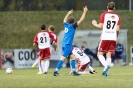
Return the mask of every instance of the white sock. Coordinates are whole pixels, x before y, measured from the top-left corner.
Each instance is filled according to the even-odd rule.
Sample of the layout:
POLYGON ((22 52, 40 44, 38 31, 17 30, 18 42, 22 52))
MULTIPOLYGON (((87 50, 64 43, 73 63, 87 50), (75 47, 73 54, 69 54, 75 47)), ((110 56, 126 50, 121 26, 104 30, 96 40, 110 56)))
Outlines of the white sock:
POLYGON ((45 61, 43 60, 41 61, 43 72, 44 74, 45 71, 45 61))
POLYGON ((90 69, 89 70, 93 71, 94 70, 90 65, 86 66, 90 69))
POLYGON ((106 61, 107 65, 111 66, 111 58, 107 58, 106 61))
POLYGON ((51 61, 47 60, 45 62, 45 68, 44 72, 48 72, 48 70, 50 62, 51 61))
POLYGON ((99 55, 98 57, 100 62, 101 62, 104 67, 108 65, 107 64, 103 55, 99 55))
POLYGON ((38 63, 39 59, 37 59, 34 63, 33 65, 36 66, 38 63))
POLYGON ((42 72, 43 72, 43 69, 42 60, 41 63, 39 61, 39 65, 38 68, 39 66, 39 71, 42 72))
POLYGON ((80 74, 91 74, 89 72, 85 71, 81 72, 77 72, 80 74))

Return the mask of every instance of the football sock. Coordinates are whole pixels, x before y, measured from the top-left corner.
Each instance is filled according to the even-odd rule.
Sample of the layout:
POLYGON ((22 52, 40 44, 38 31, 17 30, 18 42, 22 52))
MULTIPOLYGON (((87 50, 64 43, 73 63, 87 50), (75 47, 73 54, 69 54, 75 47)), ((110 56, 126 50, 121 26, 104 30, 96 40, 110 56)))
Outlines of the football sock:
POLYGON ((60 70, 62 67, 64 62, 61 60, 60 59, 55 70, 55 72, 59 72, 57 71, 60 70))
POLYGON ((43 72, 42 64, 39 62, 39 71, 42 72, 43 72))
POLYGON ((100 62, 101 62, 104 67, 108 65, 107 64, 103 55, 99 55, 98 57, 100 62))
POLYGON ((80 74, 91 74, 89 72, 85 71, 81 72, 77 72, 80 74))
POLYGON ((75 65, 75 60, 71 60, 70 62, 72 69, 73 72, 76 72, 75 65))
POLYGON ((44 72, 48 72, 48 70, 50 62, 51 61, 47 60, 45 62, 45 67, 44 65, 45 69, 44 72))
POLYGON ((86 66, 92 71, 94 70, 90 65, 86 66))
POLYGON ((110 67, 111 63, 111 58, 107 58, 106 61, 107 65, 109 65, 110 67))
POLYGON ((39 59, 37 59, 33 65, 36 66, 38 63, 39 59))
POLYGON ((43 74, 45 70, 45 61, 43 60, 41 61, 42 69, 43 74))

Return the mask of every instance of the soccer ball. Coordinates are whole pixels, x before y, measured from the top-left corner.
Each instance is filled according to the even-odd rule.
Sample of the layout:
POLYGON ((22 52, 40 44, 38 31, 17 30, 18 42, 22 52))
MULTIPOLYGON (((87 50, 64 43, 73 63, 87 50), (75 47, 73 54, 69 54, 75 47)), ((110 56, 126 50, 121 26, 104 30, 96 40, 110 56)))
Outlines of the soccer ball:
POLYGON ((7 74, 12 74, 13 72, 12 68, 7 68, 6 71, 7 74))

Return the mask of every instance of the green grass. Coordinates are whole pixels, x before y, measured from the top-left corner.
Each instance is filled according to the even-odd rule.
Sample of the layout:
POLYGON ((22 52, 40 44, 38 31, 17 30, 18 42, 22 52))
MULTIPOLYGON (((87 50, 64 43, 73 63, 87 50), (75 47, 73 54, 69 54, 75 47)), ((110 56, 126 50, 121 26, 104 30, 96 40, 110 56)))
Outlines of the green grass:
POLYGON ((92 75, 87 75, 75 76, 69 75, 69 73, 70 69, 66 68, 63 68, 59 71, 60 75, 61 76, 55 77, 52 75, 54 70, 55 69, 49 69, 49 73, 47 75, 45 74, 41 75, 37 75, 38 69, 13 69, 13 74, 7 74, 5 73, 5 69, 0 70, 0 88, 132 88, 133 82, 133 77, 132 73, 133 73, 132 67, 126 66, 124 67, 112 67, 109 72, 109 76, 107 77, 105 77, 101 76, 101 74, 103 67, 94 67, 97 71, 99 73, 92 75))

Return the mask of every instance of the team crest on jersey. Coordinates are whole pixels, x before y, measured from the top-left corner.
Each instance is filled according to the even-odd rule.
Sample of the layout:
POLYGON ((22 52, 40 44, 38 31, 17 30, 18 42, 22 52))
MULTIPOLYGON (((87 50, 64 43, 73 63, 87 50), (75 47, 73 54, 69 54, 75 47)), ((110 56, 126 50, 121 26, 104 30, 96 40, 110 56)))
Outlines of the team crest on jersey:
POLYGON ((115 19, 115 16, 112 15, 111 18, 114 19, 115 19))
POLYGON ((45 33, 42 34, 45 35, 45 33))

